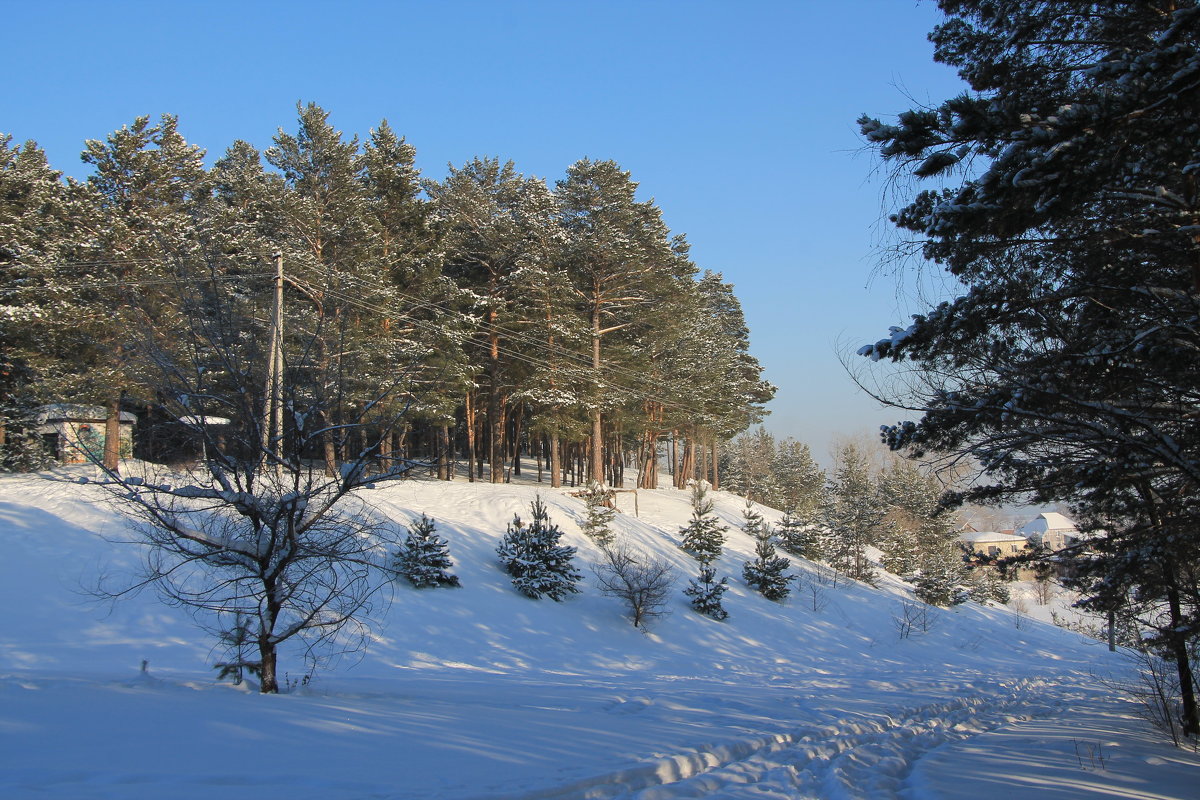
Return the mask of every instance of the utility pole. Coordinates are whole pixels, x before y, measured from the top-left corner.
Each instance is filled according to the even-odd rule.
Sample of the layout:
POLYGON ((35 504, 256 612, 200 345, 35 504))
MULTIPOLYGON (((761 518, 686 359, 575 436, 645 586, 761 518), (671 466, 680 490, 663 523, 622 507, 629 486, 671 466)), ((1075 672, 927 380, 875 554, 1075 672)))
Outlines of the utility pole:
POLYGON ((271 323, 263 415, 261 427, 261 445, 264 454, 270 453, 274 460, 274 470, 277 478, 282 479, 283 396, 283 254, 277 251, 274 255, 276 270, 274 300, 271 323))

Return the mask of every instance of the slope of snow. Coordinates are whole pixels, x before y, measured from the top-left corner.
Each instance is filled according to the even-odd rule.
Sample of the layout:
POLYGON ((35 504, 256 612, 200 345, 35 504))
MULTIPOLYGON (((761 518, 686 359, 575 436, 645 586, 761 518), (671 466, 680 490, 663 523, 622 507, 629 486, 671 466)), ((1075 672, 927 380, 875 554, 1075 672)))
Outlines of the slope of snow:
MULTIPOLYGON (((753 556, 753 540, 736 530, 743 501, 717 492, 717 510, 732 527, 718 573, 730 577, 726 623, 694 614, 680 591, 697 568, 676 546, 690 510, 688 493, 671 489, 638 492, 636 517, 631 494, 620 494, 616 533, 633 548, 672 561, 679 574, 670 614, 643 633, 631 627, 618 600, 599 595, 589 568, 601 554, 577 528, 584 515, 582 501, 549 487, 408 481, 367 493, 378 511, 402 525, 428 513, 448 540, 464 588, 416 590, 398 583, 376 617, 368 650, 333 662, 289 695, 265 696, 215 681, 211 665, 220 655, 190 617, 144 591, 111 606, 91 603, 86 590, 104 579, 112 586, 135 578, 139 557, 118 511, 107 506, 97 488, 62 481, 27 475, 0 478, 0 538, 4 548, 0 600, 8 613, 0 632, 0 796, 18 798, 371 798, 987 797, 995 784, 1052 787, 1056 797, 1101 796, 1191 798, 1200 782, 1200 759, 1161 743, 1097 676, 1124 675, 1126 663, 1095 642, 1002 608, 931 609, 928 630, 901 637, 895 624, 912 598, 905 586, 885 576, 877 589, 838 579, 807 563, 796 566, 801 586, 785 604, 768 602, 740 583, 741 563, 753 556), (496 562, 494 547, 514 513, 528 518, 529 503, 539 491, 585 567, 584 591, 562 603, 520 597, 496 562)), ((280 678, 298 684, 307 668, 297 652, 281 654, 280 678)))

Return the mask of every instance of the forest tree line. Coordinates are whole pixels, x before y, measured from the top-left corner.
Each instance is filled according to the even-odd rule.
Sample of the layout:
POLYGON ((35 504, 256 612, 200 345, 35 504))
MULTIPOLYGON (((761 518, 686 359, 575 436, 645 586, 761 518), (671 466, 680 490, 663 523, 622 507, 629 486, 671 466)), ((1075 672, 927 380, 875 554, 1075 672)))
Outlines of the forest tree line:
MULTIPOLYGON (((763 380, 733 286, 689 260, 687 239, 668 230, 654 201, 638 201, 632 176, 612 161, 577 160, 553 186, 495 158, 474 158, 437 181, 420 176, 413 146, 383 121, 361 141, 334 129, 325 110, 312 103, 298 108, 296 132, 279 131, 265 152, 238 140, 207 168, 204 149, 185 140, 174 116, 141 117, 102 140, 88 140, 81 158, 92 170, 86 180, 64 179, 35 143, 0 138, 0 285, 4 453, 10 469, 31 462, 40 447, 28 428, 29 411, 40 404, 66 400, 105 406, 109 420, 105 462, 115 468, 118 413, 156 409, 163 363, 187 363, 201 378, 180 413, 247 426, 261 424, 266 402, 276 259, 283 258, 283 380, 304 384, 324 433, 317 457, 333 475, 366 439, 346 424, 365 408, 388 404, 404 421, 378 443, 378 459, 427 458, 441 479, 451 479, 454 461, 466 461, 470 478, 499 482, 521 469, 520 455, 536 455, 556 487, 566 480, 623 486, 625 463, 639 464, 641 487, 654 487, 661 456, 668 455, 679 486, 694 476, 718 481, 718 446, 761 418, 775 388, 763 380), (244 385, 264 386, 254 397, 229 400, 244 385), (200 330, 205 346, 181 347, 200 330)), ((172 444, 161 437, 141 446, 147 455, 169 460, 172 444)), ((287 426, 300 424, 304 411, 290 405, 287 426)))

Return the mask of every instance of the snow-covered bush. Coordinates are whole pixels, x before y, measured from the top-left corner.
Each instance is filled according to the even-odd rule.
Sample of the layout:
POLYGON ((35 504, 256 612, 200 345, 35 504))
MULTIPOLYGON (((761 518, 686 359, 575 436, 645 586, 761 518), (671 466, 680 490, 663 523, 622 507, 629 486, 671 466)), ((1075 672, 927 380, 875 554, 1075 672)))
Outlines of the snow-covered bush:
POLYGON ((664 615, 667 598, 675 579, 674 568, 666 560, 637 555, 627 546, 622 544, 603 548, 605 561, 597 566, 594 571, 602 594, 619 598, 627 604, 634 627, 644 628, 646 621, 664 615))
POLYGON ((690 581, 688 586, 683 593, 691 599, 691 607, 698 612, 717 620, 723 620, 728 617, 728 613, 723 607, 721 599, 728 588, 727 579, 723 577, 716 582, 715 569, 708 563, 701 563, 699 577, 690 581))
POLYGON ((790 565, 790 560, 776 554, 771 529, 765 525, 761 525, 756 538, 756 559, 743 563, 743 578, 745 582, 769 600, 783 601, 790 593, 789 583, 794 576, 785 572, 790 565))
POLYGON ((728 529, 721 524, 714 512, 714 503, 708 495, 709 484, 704 481, 698 481, 692 487, 692 516, 688 525, 680 529, 682 537, 682 548, 702 564, 707 564, 720 556, 724 542, 724 532, 728 529))
POLYGON ((576 549, 558 544, 563 531, 555 524, 550 523, 544 503, 538 496, 531 504, 532 521, 527 527, 517 515, 509 526, 497 549, 502 566, 512 577, 513 586, 524 595, 536 599, 546 595, 557 602, 569 595, 580 591, 575 585, 582 577, 572 564, 576 549))
POLYGON ((810 560, 816 560, 822 556, 820 545, 820 536, 816 525, 810 520, 803 519, 792 511, 787 511, 779 522, 777 536, 780 547, 791 554, 810 560))
POLYGON ((583 532, 602 546, 610 544, 613 539, 611 524, 616 512, 611 503, 615 493, 611 490, 606 489, 598 482, 592 481, 581 495, 585 503, 587 516, 581 527, 583 532))
POLYGON ((972 570, 968 578, 966 590, 968 599, 983 603, 989 600, 1002 604, 1008 603, 1010 599, 1010 592, 998 573, 996 569, 986 566, 979 566, 972 570))
POLYGON ((408 533, 395 558, 394 570, 417 588, 444 586, 460 587, 459 578, 447 571, 454 565, 448 553, 448 541, 435 534, 435 521, 423 514, 419 521, 408 527, 408 533))

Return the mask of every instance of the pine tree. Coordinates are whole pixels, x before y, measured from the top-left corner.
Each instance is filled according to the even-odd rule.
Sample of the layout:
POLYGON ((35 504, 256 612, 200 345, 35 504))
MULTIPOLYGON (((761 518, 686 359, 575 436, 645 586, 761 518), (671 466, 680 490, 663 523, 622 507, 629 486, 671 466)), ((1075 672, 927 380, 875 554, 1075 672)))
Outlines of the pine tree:
POLYGON ((611 524, 617 511, 611 505, 614 494, 611 490, 607 490, 601 484, 592 481, 582 495, 585 503, 587 516, 581 527, 583 532, 602 546, 606 546, 612 543, 613 539, 611 524))
POLYGON ((964 586, 967 576, 961 550, 955 543, 944 543, 941 547, 928 549, 919 560, 919 572, 913 580, 916 596, 925 603, 944 607, 959 604, 968 598, 968 593, 964 586))
POLYGON ((769 526, 762 526, 756 535, 756 559, 745 562, 743 569, 743 578, 747 584, 759 592, 769 600, 778 601, 784 600, 790 592, 789 582, 796 576, 785 573, 790 565, 790 560, 777 554, 774 546, 772 533, 769 526))
MULTIPOLYGON (((616 162, 582 159, 569 167, 566 178, 557 183, 555 193, 567 239, 563 254, 582 314, 587 318, 590 335, 590 374, 592 395, 589 399, 591 430, 590 479, 604 481, 605 445, 603 415, 617 404, 602 370, 622 361, 619 349, 608 345, 616 337, 632 338, 647 319, 647 313, 663 295, 664 286, 670 291, 684 277, 690 277, 694 267, 673 248, 670 234, 653 202, 638 202, 635 197, 637 184, 616 162)), ((622 366, 626 371, 633 368, 626 358, 622 366)))
POLYGON ((543 501, 538 497, 531 503, 532 521, 527 527, 517 515, 510 524, 497 550, 502 565, 511 576, 514 587, 523 594, 534 599, 547 596, 556 601, 561 601, 569 594, 581 591, 574 585, 583 577, 574 567, 572 561, 576 552, 575 548, 558 544, 563 531, 555 524, 551 524, 543 501))
POLYGON ((682 537, 681 548, 703 564, 708 564, 721 555, 726 528, 715 515, 713 501, 708 495, 708 484, 703 481, 697 481, 692 488, 692 515, 688 525, 680 529, 682 537))
POLYGON ((715 570, 710 564, 701 562, 698 578, 690 581, 688 587, 683 590, 684 594, 690 598, 691 607, 698 612, 717 620, 725 620, 728 616, 728 612, 724 609, 721 599, 728 588, 727 578, 722 577, 719 581, 715 580, 716 576, 715 570))
POLYGON ((50 169, 44 154, 33 141, 20 146, 10 146, 11 137, 0 135, 0 273, 5 291, 0 304, 0 469, 23 471, 43 468, 50 459, 31 420, 49 375, 58 371, 57 355, 68 361, 69 354, 54 352, 55 331, 69 322, 67 309, 78 310, 73 289, 60 286, 61 264, 67 252, 70 228, 67 199, 60 173, 50 169))
POLYGON ((830 488, 829 501, 825 514, 825 524, 829 531, 828 541, 825 547, 825 556, 835 569, 855 579, 871 582, 872 570, 866 556, 866 549, 877 535, 877 529, 883 515, 877 500, 866 457, 856 445, 850 444, 842 448, 838 455, 838 462, 830 488))
POLYGON ((966 586, 964 594, 972 600, 981 603, 989 600, 1003 605, 1010 601, 1010 593, 1008 588, 995 567, 981 565, 970 571, 965 579, 966 586))
POLYGON ((824 557, 820 545, 822 538, 819 534, 816 523, 807 521, 798 516, 791 511, 786 511, 778 526, 778 538, 780 546, 789 553, 808 560, 816 560, 824 557))
POLYGON ((757 510, 754 501, 749 498, 746 498, 743 510, 743 523, 741 527, 743 532, 755 539, 760 538, 764 530, 765 525, 763 517, 757 510))
POLYGON ((794 515, 810 521, 817 519, 823 505, 826 482, 825 473, 816 463, 807 444, 788 438, 778 443, 772 467, 775 494, 772 498, 776 507, 792 511, 794 515))
POLYGON ((490 479, 495 484, 504 480, 507 425, 513 396, 526 378, 530 367, 543 357, 543 349, 529 356, 525 330, 544 321, 545 308, 531 309, 530 298, 562 283, 551 257, 562 239, 553 198, 543 181, 520 174, 513 163, 493 158, 475 158, 459 168, 451 168, 448 177, 440 183, 428 182, 424 185, 431 198, 433 228, 437 231, 443 253, 445 274, 455 281, 463 296, 463 310, 478 318, 468 350, 474 369, 485 377, 480 381, 487 423, 485 443, 490 479))
POLYGON ((457 587, 461 585, 459 579, 448 571, 454 565, 448 553, 448 541, 435 533, 435 521, 422 514, 420 520, 408 527, 408 533, 402 546, 395 559, 395 571, 404 577, 416 588, 447 586, 457 587))
POLYGON ((71 183, 68 190, 74 230, 70 259, 80 266, 73 279, 87 288, 77 291, 52 339, 59 373, 49 377, 54 389, 84 401, 105 404, 107 417, 103 461, 105 467, 115 471, 122 456, 118 420, 125 398, 153 401, 156 376, 142 371, 146 361, 132 356, 147 350, 168 351, 178 343, 172 332, 179 330, 183 321, 179 298, 184 268, 201 258, 197 245, 198 208, 206 187, 203 150, 184 141, 174 116, 163 115, 156 125, 143 115, 103 140, 87 140, 81 159, 94 168, 85 184, 71 183), (109 313, 95 313, 96 308, 106 308, 109 313))
POLYGON ((1054 0, 996 3, 985 0, 941 2, 948 19, 931 33, 936 59, 957 69, 971 89, 936 106, 907 110, 892 124, 861 117, 861 131, 900 175, 940 179, 942 186, 918 192, 890 217, 899 228, 922 239, 923 256, 951 274, 962 293, 858 352, 872 359, 906 360, 923 379, 895 404, 924 411, 921 419, 887 427, 885 437, 892 447, 979 463, 988 477, 962 492, 962 500, 980 502, 1072 503, 1077 513, 1104 519, 1106 532, 1083 563, 1085 602, 1100 612, 1131 596, 1155 596, 1167 613, 1150 625, 1179 672, 1185 733, 1200 734, 1200 710, 1192 664, 1200 607, 1193 599, 1200 542, 1195 489, 1200 474, 1200 429, 1195 425, 1200 243, 1196 200, 1197 66, 1200 61, 1200 5, 1196 1, 1090 4, 1054 0))

